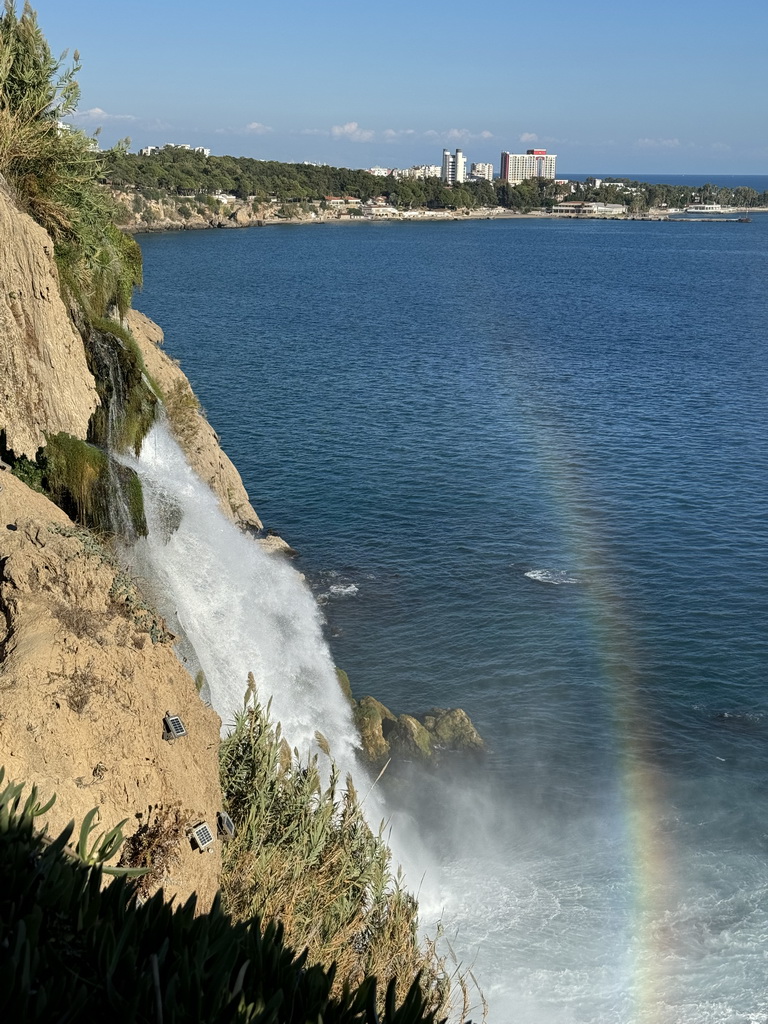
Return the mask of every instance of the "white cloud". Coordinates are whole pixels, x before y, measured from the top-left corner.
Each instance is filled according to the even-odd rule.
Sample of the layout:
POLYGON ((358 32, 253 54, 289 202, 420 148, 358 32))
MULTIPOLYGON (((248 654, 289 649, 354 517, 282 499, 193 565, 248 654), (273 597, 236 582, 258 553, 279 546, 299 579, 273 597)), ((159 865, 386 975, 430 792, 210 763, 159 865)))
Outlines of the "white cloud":
POLYGON ((452 128, 441 132, 434 130, 429 130, 423 133, 425 138, 434 139, 441 139, 447 142, 465 142, 480 139, 486 140, 494 137, 493 133, 487 130, 475 132, 465 128, 452 128))
POLYGON ((523 132, 519 137, 519 141, 522 143, 535 143, 539 141, 539 137, 536 133, 528 132, 523 132))
POLYGON ((84 111, 79 111, 72 115, 71 119, 82 123, 89 124, 120 121, 134 121, 138 120, 136 116, 128 114, 110 114, 97 106, 84 111))
POLYGON ((245 131, 250 134, 262 135, 272 132, 272 128, 259 122, 254 121, 245 126, 245 131))
POLYGON ((461 129, 451 128, 445 134, 445 138, 450 141, 463 141, 472 137, 468 129, 461 129))
POLYGON ((411 138, 417 134, 413 129, 398 130, 390 129, 386 129, 382 134, 385 141, 396 141, 405 138, 411 138))
POLYGON ((376 133, 372 130, 362 129, 357 122, 352 121, 341 125, 334 125, 331 129, 331 137, 338 139, 343 139, 355 142, 367 142, 373 140, 376 133))
POLYGON ((676 138, 667 139, 661 138, 641 138, 636 140, 635 144, 636 148, 653 149, 659 148, 664 149, 672 149, 681 147, 680 139, 676 138))

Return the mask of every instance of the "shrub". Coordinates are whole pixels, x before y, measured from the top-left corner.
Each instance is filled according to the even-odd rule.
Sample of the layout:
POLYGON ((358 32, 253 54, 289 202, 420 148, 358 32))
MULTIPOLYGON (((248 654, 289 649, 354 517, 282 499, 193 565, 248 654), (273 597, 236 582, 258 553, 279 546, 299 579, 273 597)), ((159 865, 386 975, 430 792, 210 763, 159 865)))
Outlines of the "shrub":
POLYGON ((113 303, 123 312, 128 308, 133 288, 141 284, 141 253, 135 241, 115 226, 116 207, 108 191, 98 183, 102 164, 95 142, 78 129, 62 124, 62 119, 75 111, 80 94, 75 77, 80 68, 77 52, 73 64, 66 70, 53 56, 28 2, 18 17, 13 0, 6 0, 4 13, 0 17, 0 172, 12 186, 19 204, 52 235, 63 294, 88 316, 102 316, 113 303))
POLYGON ((372 978, 336 997, 331 994, 335 971, 307 965, 306 953, 298 956, 284 943, 282 927, 272 923, 263 928, 258 920, 233 924, 216 902, 209 914, 196 916, 194 896, 181 908, 164 903, 162 891, 140 905, 133 881, 120 876, 104 887, 103 874, 121 871, 103 866, 118 850, 122 839, 120 826, 90 843, 95 811, 86 816, 75 853, 66 852, 73 824, 52 840, 34 826, 37 818, 51 806, 41 806, 34 788, 25 802, 22 785, 8 785, 0 793, 0 878, 0 1019, 28 1024, 77 1024, 102 1019, 135 1024, 157 1020, 170 1024, 311 1024, 434 1024, 415 983, 398 1006, 390 985, 381 1018, 376 1015, 376 981, 372 978))
POLYGON ((220 746, 221 783, 227 809, 236 827, 236 834, 223 851, 222 893, 225 907, 237 921, 257 916, 280 921, 291 945, 308 948, 308 963, 336 966, 336 991, 359 984, 370 974, 394 983, 394 991, 402 997, 417 982, 429 1009, 438 1015, 447 1011, 451 988, 443 963, 431 947, 422 951, 417 936, 417 904, 390 869, 391 853, 380 835, 370 831, 350 778, 341 792, 335 767, 328 785, 323 787, 316 759, 304 767, 258 705, 252 705, 238 718, 233 732, 220 746))

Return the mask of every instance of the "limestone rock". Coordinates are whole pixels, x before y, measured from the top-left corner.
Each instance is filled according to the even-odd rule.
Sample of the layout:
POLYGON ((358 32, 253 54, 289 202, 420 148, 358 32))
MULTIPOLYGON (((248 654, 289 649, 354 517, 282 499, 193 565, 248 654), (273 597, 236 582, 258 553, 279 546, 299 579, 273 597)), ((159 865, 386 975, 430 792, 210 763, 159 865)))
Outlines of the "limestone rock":
POLYGON ((384 734, 385 726, 388 732, 397 721, 396 716, 380 702, 371 696, 366 696, 355 705, 354 712, 355 721, 361 738, 361 748, 365 758, 373 764, 377 764, 386 760, 390 753, 390 745, 384 734))
POLYGON ((346 674, 337 669, 342 689, 352 702, 356 726, 360 735, 362 753, 368 762, 380 768, 388 758, 418 761, 437 764, 443 752, 482 753, 485 749, 485 743, 464 710, 459 708, 449 709, 436 708, 426 713, 417 715, 403 714, 396 716, 379 701, 369 695, 355 702, 346 674))
POLYGON ((94 380, 88 368, 82 339, 72 324, 60 295, 58 273, 53 257, 53 243, 44 229, 17 208, 6 185, 0 179, 0 431, 5 431, 7 445, 17 457, 23 455, 34 459, 38 449, 45 444, 45 435, 62 431, 81 439, 85 438, 90 417, 98 403, 94 380))
POLYGON ((419 717, 425 728, 433 738, 436 745, 443 749, 458 751, 481 751, 485 749, 484 742, 464 710, 459 708, 449 709, 441 709, 437 708, 419 717))
POLYGON ((350 680, 348 674, 343 670, 337 667, 336 672, 340 688, 345 697, 350 704, 354 705, 355 703, 352 693, 350 680))
POLYGON ((7 472, 0 472, 0 758, 8 779, 37 784, 42 796, 56 795, 56 802, 45 818, 53 835, 73 818, 78 824, 92 807, 100 807, 100 829, 105 831, 127 817, 127 837, 148 823, 177 823, 156 883, 182 902, 196 891, 200 908, 208 908, 218 888, 220 861, 218 843, 209 854, 193 850, 184 829, 203 820, 216 830, 216 813, 221 807, 217 760, 220 720, 199 698, 194 683, 176 658, 171 638, 160 621, 145 604, 133 583, 88 532, 75 527, 60 509, 7 472), (163 716, 169 711, 181 717, 189 735, 171 742, 163 739, 163 716))
POLYGON ((185 375, 177 363, 162 350, 163 334, 161 328, 139 311, 129 309, 124 321, 138 344, 148 372, 162 389, 171 428, 193 469, 218 497, 222 509, 229 518, 240 525, 260 530, 262 523, 251 505, 239 474, 231 461, 220 447, 217 435, 206 419, 185 375))
POLYGON ((407 759, 431 761, 435 753, 433 740, 426 728, 413 716, 406 714, 401 714, 398 719, 388 738, 392 752, 407 759))

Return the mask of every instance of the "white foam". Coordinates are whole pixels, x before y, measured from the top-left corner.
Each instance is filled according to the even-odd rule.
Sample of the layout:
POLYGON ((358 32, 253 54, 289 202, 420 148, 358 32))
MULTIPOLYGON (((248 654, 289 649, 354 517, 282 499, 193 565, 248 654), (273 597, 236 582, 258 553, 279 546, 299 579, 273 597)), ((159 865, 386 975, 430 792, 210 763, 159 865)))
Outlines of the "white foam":
POLYGON ((329 589, 329 594, 335 597, 348 597, 353 596, 359 592, 359 588, 356 584, 352 583, 350 584, 338 584, 332 585, 329 589))
POLYGON ((554 585, 569 584, 576 584, 580 580, 563 570, 544 569, 533 569, 523 573, 526 577, 540 582, 554 585))
MULTIPOLYGON (((250 671, 254 675, 260 704, 271 702, 271 719, 281 724, 283 735, 302 757, 320 753, 315 735, 318 731, 325 737, 342 778, 350 774, 365 797, 365 813, 374 831, 388 814, 377 789, 370 790, 369 776, 359 757, 359 739, 349 703, 339 685, 335 665, 323 636, 323 616, 306 582, 286 558, 265 552, 261 545, 225 518, 212 491, 194 474, 165 425, 159 421, 147 436, 139 459, 125 458, 142 480, 149 536, 137 542, 130 552, 134 570, 147 583, 158 609, 171 624, 177 623, 185 637, 178 650, 194 676, 199 668, 205 675, 205 694, 222 719, 222 734, 230 731, 236 713, 242 710, 250 671)), ((424 854, 407 835, 390 833, 389 841, 396 863, 403 864, 408 879, 420 879, 424 872, 424 854)), ((347 597, 358 590, 353 584, 333 584, 347 597)))

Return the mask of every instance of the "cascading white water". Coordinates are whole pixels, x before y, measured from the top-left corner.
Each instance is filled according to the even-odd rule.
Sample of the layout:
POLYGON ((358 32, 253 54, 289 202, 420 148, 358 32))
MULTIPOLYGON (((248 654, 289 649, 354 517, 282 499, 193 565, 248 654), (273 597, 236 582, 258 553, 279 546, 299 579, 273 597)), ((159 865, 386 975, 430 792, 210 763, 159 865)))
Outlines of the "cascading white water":
POLYGON ((334 759, 342 772, 363 773, 355 750, 355 732, 350 708, 339 686, 335 668, 323 636, 321 613, 301 576, 284 558, 272 556, 225 518, 213 493, 192 471, 164 423, 156 424, 145 441, 140 458, 129 462, 142 480, 149 536, 135 545, 132 556, 136 570, 145 577, 162 612, 171 623, 177 621, 186 641, 181 650, 193 675, 199 667, 204 673, 209 699, 221 717, 224 733, 230 729, 237 711, 242 710, 249 672, 254 674, 260 703, 272 702, 272 719, 281 723, 286 739, 304 755, 316 751, 315 732, 319 731, 328 739, 334 759))
POLYGON ((181 636, 179 651, 192 675, 204 672, 204 694, 221 717, 223 734, 230 730, 236 713, 242 709, 250 672, 254 674, 259 702, 265 705, 271 700, 271 717, 303 760, 320 751, 315 737, 318 731, 325 737, 343 778, 350 773, 363 800, 363 809, 374 832, 386 818, 390 824, 386 840, 411 889, 417 889, 423 924, 432 932, 441 914, 437 867, 406 814, 391 814, 358 756, 358 738, 350 706, 340 688, 333 660, 322 634, 323 619, 313 595, 297 570, 284 558, 265 552, 255 539, 243 533, 224 516, 213 493, 194 473, 162 420, 150 430, 138 459, 126 456, 122 460, 137 472, 143 487, 148 536, 124 551, 160 611, 181 636))

